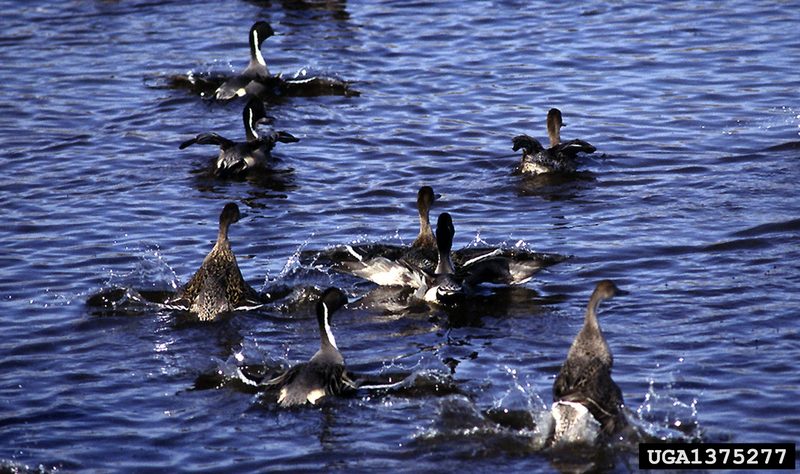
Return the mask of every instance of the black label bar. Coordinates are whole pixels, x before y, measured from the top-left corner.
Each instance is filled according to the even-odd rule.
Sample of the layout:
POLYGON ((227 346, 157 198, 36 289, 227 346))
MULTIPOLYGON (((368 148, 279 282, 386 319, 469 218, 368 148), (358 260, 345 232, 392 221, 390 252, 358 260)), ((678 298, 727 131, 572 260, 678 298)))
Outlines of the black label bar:
POLYGON ((795 469, 796 447, 794 443, 705 443, 701 444, 679 443, 639 443, 639 469, 646 469, 757 469, 795 469))

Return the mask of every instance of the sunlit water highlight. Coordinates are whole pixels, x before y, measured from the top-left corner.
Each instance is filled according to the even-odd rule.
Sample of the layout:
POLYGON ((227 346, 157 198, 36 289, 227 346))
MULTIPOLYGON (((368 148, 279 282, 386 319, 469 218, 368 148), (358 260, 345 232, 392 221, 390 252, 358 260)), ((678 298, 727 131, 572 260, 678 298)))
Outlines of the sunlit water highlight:
POLYGON ((628 439, 604 449, 553 451, 542 448, 554 377, 579 326, 595 281, 610 277, 631 294, 604 304, 600 320, 615 358, 614 377, 624 393, 630 421, 651 437, 670 440, 796 442, 800 436, 798 346, 800 200, 800 139, 798 7, 775 2, 572 4, 517 2, 312 2, 189 2, 3 2, 0 60, 4 74, 0 140, 4 169, 0 190, 5 225, 0 228, 0 311, 4 338, 0 345, 0 461, 8 469, 257 471, 270 469, 548 472, 594 468, 623 471, 637 467, 635 445, 628 439), (403 307, 404 297, 300 261, 303 253, 349 242, 410 243, 416 234, 415 193, 425 183, 443 195, 432 214, 447 211, 455 218, 456 248, 479 244, 515 246, 573 256, 521 287, 485 290, 460 309, 403 307), (220 181, 207 173, 214 149, 177 150, 181 142, 204 130, 241 138, 241 101, 217 104, 185 88, 169 88, 169 77, 226 75, 247 64, 246 30, 256 20, 268 20, 279 34, 265 41, 264 54, 272 72, 319 74, 350 81, 361 96, 285 97, 268 106, 271 125, 302 140, 274 150, 276 169, 244 180, 220 181), (333 320, 337 341, 353 373, 403 384, 396 389, 366 390, 317 408, 284 411, 240 380, 237 369, 276 370, 310 357, 318 346, 312 305, 321 288, 342 287, 353 302, 333 320), (213 244, 220 209, 235 200, 247 215, 230 230, 243 275, 256 289, 275 292, 275 304, 209 325, 195 324, 175 312, 143 301, 171 291, 189 278, 213 244), (523 132, 544 140, 544 117, 551 106, 564 112, 564 138, 583 138, 599 149, 583 162, 580 180, 532 180, 512 176, 511 137, 523 132), (92 299, 118 287, 110 308, 92 299))

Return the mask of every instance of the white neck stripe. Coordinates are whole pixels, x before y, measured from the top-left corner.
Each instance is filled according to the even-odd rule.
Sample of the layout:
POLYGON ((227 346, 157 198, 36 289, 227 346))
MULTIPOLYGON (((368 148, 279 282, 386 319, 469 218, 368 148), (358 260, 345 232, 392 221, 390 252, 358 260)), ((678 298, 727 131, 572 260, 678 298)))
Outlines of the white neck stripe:
POLYGON ((266 66, 265 61, 261 53, 258 38, 258 34, 257 30, 253 30, 253 46, 256 59, 261 66, 266 66))
POLYGON ((248 117, 248 126, 251 133, 254 137, 254 138, 258 139, 259 137, 258 133, 256 132, 254 118, 254 111, 250 108, 249 107, 247 111, 248 117))
POLYGON ((324 328, 326 334, 329 341, 334 348, 338 350, 336 342, 329 323, 329 311, 326 303, 322 303, 323 308, 324 328))

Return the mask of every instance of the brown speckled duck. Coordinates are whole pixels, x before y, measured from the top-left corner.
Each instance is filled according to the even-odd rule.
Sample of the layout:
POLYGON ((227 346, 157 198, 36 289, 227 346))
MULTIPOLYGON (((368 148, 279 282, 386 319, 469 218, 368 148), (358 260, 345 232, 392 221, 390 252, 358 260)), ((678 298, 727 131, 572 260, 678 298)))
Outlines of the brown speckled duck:
MULTIPOLYGON (((570 347, 567 357, 560 370, 553 387, 554 402, 552 412, 556 422, 555 440, 572 439, 580 430, 576 429, 578 425, 593 421, 586 416, 588 412, 597 423, 602 434, 609 435, 616 433, 627 424, 622 409, 624 402, 621 391, 611 377, 613 358, 599 325, 597 317, 597 310, 601 302, 614 296, 624 294, 611 280, 604 280, 599 282, 591 296, 587 309, 583 326, 570 347)), ((590 434, 583 441, 591 441, 595 434, 590 434)))
POLYGON ((202 321, 208 321, 216 319, 220 314, 232 311, 238 308, 257 305, 261 303, 257 292, 245 282, 239 268, 228 238, 228 232, 231 224, 238 221, 240 217, 239 207, 234 203, 227 203, 220 214, 219 225, 219 231, 216 243, 204 260, 200 267, 185 286, 181 289, 173 303, 184 305, 202 321))

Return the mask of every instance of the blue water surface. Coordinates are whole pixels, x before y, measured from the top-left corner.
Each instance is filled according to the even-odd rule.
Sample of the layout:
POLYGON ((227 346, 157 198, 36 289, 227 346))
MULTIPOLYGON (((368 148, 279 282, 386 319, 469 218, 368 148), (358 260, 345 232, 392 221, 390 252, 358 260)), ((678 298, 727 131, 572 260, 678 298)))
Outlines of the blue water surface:
POLYGON ((5 1, 0 1, 0 69, 2 73, 0 283, 0 469, 113 472, 313 470, 431 472, 629 470, 637 468, 635 444, 556 454, 542 449, 541 419, 551 401, 551 388, 597 280, 612 278, 630 294, 603 305, 600 322, 615 357, 614 378, 622 389, 631 420, 656 439, 701 441, 799 442, 800 264, 800 75, 800 9, 795 2, 732 1, 728 2, 314 1, 5 1), (373 285, 300 262, 300 253, 355 241, 410 243, 417 233, 416 190, 430 184, 441 196, 432 213, 451 212, 456 227, 455 248, 478 244, 516 246, 573 256, 518 288, 484 290, 468 307, 395 309, 372 302, 373 285), (242 140, 241 99, 220 104, 187 89, 170 87, 170 78, 233 73, 247 63, 247 30, 254 21, 268 20, 277 33, 262 47, 271 72, 321 74, 349 81, 361 96, 290 97, 268 105, 269 122, 301 139, 275 148, 275 169, 253 180, 217 180, 207 172, 214 147, 177 148, 181 142, 205 130, 242 140), (351 370, 374 376, 407 376, 408 390, 362 393, 307 409, 283 410, 237 381, 236 369, 246 365, 277 367, 308 359, 319 346, 311 305, 319 288, 341 286, 353 302, 334 316, 334 332, 351 370), (88 303, 106 290, 172 291, 191 276, 215 241, 219 212, 227 201, 237 202, 246 216, 230 230, 243 275, 256 289, 285 288, 281 303, 209 324, 184 323, 172 310, 131 303, 114 312, 88 303), (583 161, 584 177, 564 182, 526 180, 510 174, 517 158, 510 138, 523 132, 545 140, 545 114, 553 106, 564 113, 563 138, 584 138, 598 149, 583 161), (489 415, 508 411, 513 422, 489 415))

